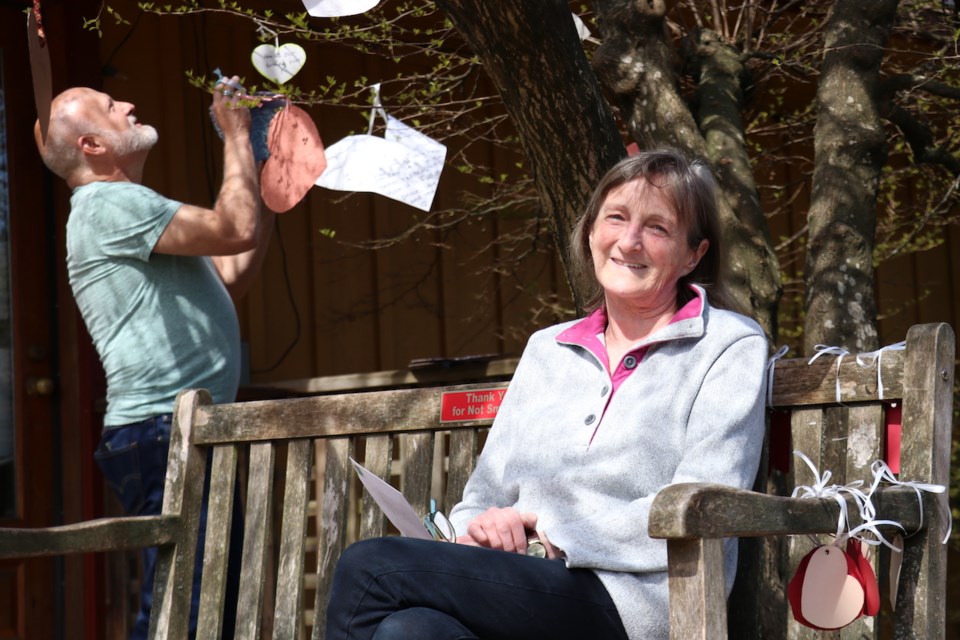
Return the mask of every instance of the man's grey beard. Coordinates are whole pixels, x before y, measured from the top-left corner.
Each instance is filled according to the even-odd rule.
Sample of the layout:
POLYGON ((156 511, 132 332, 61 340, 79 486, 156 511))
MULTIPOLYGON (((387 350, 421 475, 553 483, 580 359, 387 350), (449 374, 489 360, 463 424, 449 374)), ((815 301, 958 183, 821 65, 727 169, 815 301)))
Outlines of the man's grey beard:
POLYGON ((142 125, 123 132, 108 131, 101 134, 107 141, 113 153, 121 157, 129 155, 136 152, 150 150, 158 140, 158 134, 155 128, 149 125, 142 125))

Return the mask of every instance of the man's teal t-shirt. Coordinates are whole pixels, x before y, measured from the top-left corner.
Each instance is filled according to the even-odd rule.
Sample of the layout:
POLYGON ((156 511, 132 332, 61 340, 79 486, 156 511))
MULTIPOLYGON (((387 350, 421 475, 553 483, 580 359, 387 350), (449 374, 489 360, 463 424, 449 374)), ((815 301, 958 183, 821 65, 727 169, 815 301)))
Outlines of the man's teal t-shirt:
POLYGON ((172 411, 176 394, 187 387, 209 389, 216 403, 234 400, 239 381, 240 358, 239 325, 232 301, 210 258, 152 253, 155 245, 181 204, 140 185, 128 182, 95 182, 74 189, 67 227, 67 263, 69 282, 104 367, 107 381, 107 409, 104 426, 123 425, 172 411))

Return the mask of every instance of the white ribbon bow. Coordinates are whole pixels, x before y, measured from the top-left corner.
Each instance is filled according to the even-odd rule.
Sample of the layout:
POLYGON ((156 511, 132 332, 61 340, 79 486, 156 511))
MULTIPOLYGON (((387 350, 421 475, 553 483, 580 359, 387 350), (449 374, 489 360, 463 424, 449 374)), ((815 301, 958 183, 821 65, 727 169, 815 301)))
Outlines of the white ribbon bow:
POLYGON ((808 498, 831 498, 837 501, 840 508, 837 530, 832 544, 839 546, 852 536, 867 545, 884 544, 894 550, 899 551, 893 544, 886 540, 879 530, 879 526, 891 526, 906 531, 898 522, 890 520, 876 520, 876 511, 871 499, 873 491, 868 495, 860 489, 864 482, 859 480, 843 485, 827 485, 832 474, 828 469, 821 476, 812 461, 800 451, 792 452, 804 461, 817 479, 813 486, 799 485, 794 489, 791 497, 808 498), (845 495, 853 496, 862 524, 854 528, 850 527, 847 501, 845 495), (871 533, 874 537, 864 536, 865 531, 871 533))
POLYGON ((882 355, 884 351, 900 351, 906 349, 906 341, 900 342, 885 346, 875 351, 858 354, 855 361, 861 366, 868 366, 876 363, 877 376, 878 394, 880 400, 884 400, 884 393, 882 379, 882 369, 881 365, 882 355))
MULTIPOLYGON (((922 491, 938 494, 944 493, 946 489, 943 485, 932 484, 915 481, 899 481, 887 464, 882 460, 876 460, 871 466, 871 470, 874 476, 874 480, 870 492, 871 497, 882 481, 893 485, 910 487, 915 490, 920 506, 920 529, 923 524, 922 491)), ((948 519, 948 528, 942 543, 946 544, 951 536, 952 528, 952 514, 948 507, 947 511, 948 519)))
POLYGON ((838 356, 836 371, 836 380, 835 384, 836 390, 836 402, 841 403, 840 368, 841 363, 844 356, 849 354, 849 351, 841 347, 817 344, 814 349, 818 352, 808 361, 808 365, 813 363, 819 357, 826 354, 838 356))

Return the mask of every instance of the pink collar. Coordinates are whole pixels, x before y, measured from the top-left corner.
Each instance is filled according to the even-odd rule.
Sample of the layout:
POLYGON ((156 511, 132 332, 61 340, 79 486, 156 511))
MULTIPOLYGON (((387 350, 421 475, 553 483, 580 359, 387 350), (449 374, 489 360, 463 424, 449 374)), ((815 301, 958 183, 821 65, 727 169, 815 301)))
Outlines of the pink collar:
MULTIPOLYGON (((559 343, 578 345, 593 353, 609 372, 610 365, 605 347, 599 336, 604 332, 607 324, 607 317, 606 308, 601 306, 582 319, 558 334, 556 338, 559 343)), ((697 295, 675 313, 668 324, 673 324, 688 319, 697 317, 702 314, 704 305, 703 299, 704 293, 699 289, 694 289, 697 295)), ((627 354, 634 356, 638 361, 642 361, 642 357, 646 352, 646 345, 635 349, 627 354)), ((614 371, 614 377, 624 378, 631 373, 632 369, 619 376, 614 371)), ((617 369, 623 369, 622 363, 617 369)))

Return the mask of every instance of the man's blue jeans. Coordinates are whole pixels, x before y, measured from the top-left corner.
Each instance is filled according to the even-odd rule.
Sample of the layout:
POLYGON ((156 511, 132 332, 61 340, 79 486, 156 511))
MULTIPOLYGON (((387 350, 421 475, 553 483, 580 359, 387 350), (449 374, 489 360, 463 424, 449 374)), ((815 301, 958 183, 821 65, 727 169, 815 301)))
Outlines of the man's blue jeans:
MULTIPOLYGON (((171 415, 162 415, 136 423, 105 429, 94 457, 104 476, 107 483, 118 497, 126 514, 132 516, 157 515, 161 513, 172 422, 171 415)), ((224 617, 224 638, 232 637, 239 582, 243 529, 239 493, 235 492, 229 554, 229 566, 224 617)), ((143 580, 141 586, 141 607, 130 636, 131 640, 146 640, 149 624, 157 549, 152 547, 143 550, 143 580)), ((199 529, 199 539, 194 574, 190 623, 190 638, 194 637, 197 621, 204 540, 205 536, 210 469, 210 460, 208 459, 199 529)))
POLYGON ((342 555, 337 566, 327 611, 327 640, 415 638, 419 640, 568 638, 573 639, 595 638, 626 640, 627 636, 611 598, 593 571, 567 568, 564 562, 464 545, 395 537, 365 540, 350 546, 342 555))

